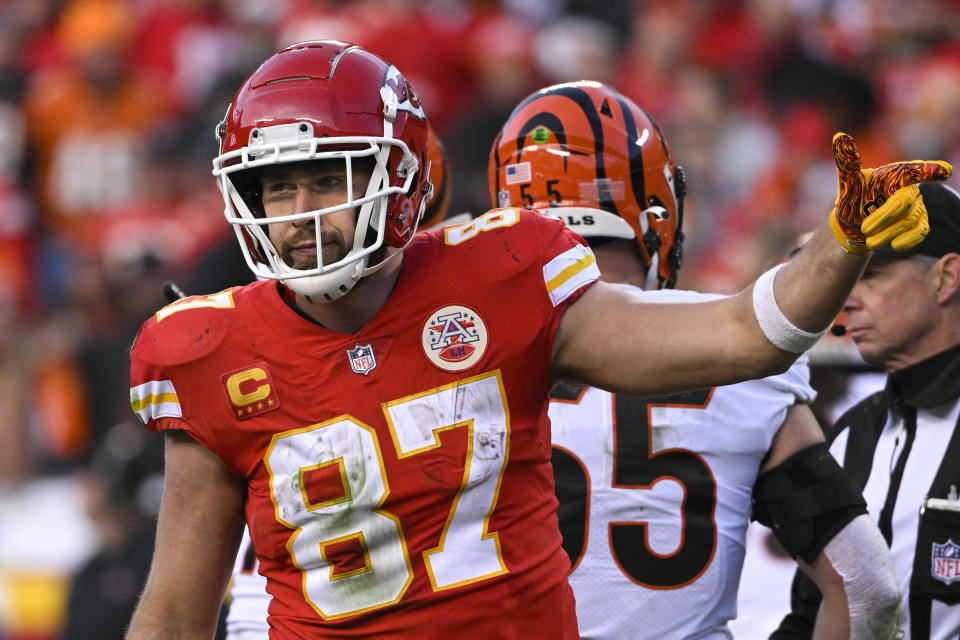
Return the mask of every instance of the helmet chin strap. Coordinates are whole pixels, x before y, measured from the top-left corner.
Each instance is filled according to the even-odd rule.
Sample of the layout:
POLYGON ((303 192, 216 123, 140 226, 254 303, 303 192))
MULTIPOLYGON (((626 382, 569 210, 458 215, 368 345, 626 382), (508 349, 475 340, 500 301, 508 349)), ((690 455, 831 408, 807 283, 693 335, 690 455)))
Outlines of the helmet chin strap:
POLYGON ((641 213, 639 220, 643 234, 640 239, 644 244, 651 261, 646 273, 644 290, 655 290, 659 288, 659 252, 662 240, 657 233, 650 228, 649 216, 661 220, 668 215, 665 209, 657 204, 648 208, 641 213))
POLYGON ((364 274, 368 256, 364 257, 332 272, 325 274, 280 280, 296 293, 320 302, 332 302, 346 295, 356 284, 364 274))
POLYGON ((659 256, 656 252, 651 257, 651 263, 647 269, 643 289, 646 290, 656 290, 658 287, 658 278, 659 256))

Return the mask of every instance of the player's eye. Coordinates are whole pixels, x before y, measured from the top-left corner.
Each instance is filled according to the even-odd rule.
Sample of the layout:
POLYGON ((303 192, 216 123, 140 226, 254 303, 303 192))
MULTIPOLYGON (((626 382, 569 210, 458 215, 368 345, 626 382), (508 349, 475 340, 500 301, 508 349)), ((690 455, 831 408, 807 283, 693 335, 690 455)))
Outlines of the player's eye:
POLYGON ((264 197, 279 197, 286 193, 293 193, 296 189, 296 184, 289 182, 275 181, 277 182, 266 182, 263 186, 263 191, 264 197))
POLYGON ((341 175, 327 175, 317 178, 314 182, 314 188, 322 191, 339 188, 345 183, 345 177, 341 175))

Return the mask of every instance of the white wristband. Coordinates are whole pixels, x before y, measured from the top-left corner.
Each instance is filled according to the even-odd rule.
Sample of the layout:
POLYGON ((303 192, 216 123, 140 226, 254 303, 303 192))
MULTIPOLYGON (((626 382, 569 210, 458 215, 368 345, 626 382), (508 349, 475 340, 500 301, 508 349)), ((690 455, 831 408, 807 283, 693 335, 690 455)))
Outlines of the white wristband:
POLYGON ((763 273, 756 281, 753 292, 753 302, 755 315, 764 334, 771 343, 782 350, 794 353, 801 353, 809 349, 825 334, 829 327, 825 328, 821 331, 813 333, 805 331, 797 327, 784 315, 776 301, 774 293, 774 280, 777 272, 787 264, 783 263, 763 273))

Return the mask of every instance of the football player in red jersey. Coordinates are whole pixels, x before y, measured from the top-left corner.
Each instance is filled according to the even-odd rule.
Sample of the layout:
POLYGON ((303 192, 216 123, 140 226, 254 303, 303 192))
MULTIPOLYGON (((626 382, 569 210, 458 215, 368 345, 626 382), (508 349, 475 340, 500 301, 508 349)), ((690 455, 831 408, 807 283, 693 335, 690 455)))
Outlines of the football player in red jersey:
MULTIPOLYGON (((268 636, 267 614, 270 597, 266 590, 266 579, 258 573, 258 563, 248 529, 244 528, 243 537, 233 571, 227 596, 227 610, 225 618, 226 640, 265 640, 268 636)), ((431 126, 428 131, 428 177, 432 187, 432 192, 424 207, 419 233, 442 225, 470 221, 470 214, 461 214, 447 219, 447 213, 451 183, 446 155, 442 144, 431 126)))
MULTIPOLYGON (((615 391, 645 395, 720 384, 785 370, 817 331, 828 327, 867 259, 856 243, 845 248, 826 224, 778 276, 728 299, 692 304, 645 304, 602 282, 590 248, 552 215, 512 208, 492 210, 469 223, 415 235, 429 187, 426 176, 427 122, 420 99, 396 68, 358 47, 330 40, 291 45, 268 59, 241 87, 219 128, 220 151, 213 168, 248 265, 260 281, 207 296, 188 297, 159 310, 142 328, 131 351, 131 406, 149 428, 166 432, 165 488, 150 576, 128 632, 129 639, 211 637, 245 520, 272 598, 268 618, 271 639, 318 638, 578 637, 574 601, 566 576, 569 562, 561 546, 551 470, 547 390, 558 375, 615 391), (679 338, 664 344, 650 326, 670 326, 679 338)), ((882 220, 922 222, 922 202, 906 184, 946 177, 950 167, 937 163, 901 163, 899 173, 863 174, 853 158, 845 166, 835 225, 844 236, 860 234, 867 201, 887 200, 877 213, 882 220)))
MULTIPOLYGON (((656 397, 616 394, 561 380, 551 393, 550 415, 561 533, 572 564, 570 581, 575 594, 580 634, 596 640, 731 637, 727 622, 735 617, 747 526, 752 512, 774 528, 777 538, 825 593, 814 638, 845 638, 866 636, 855 623, 868 621, 879 638, 896 626, 900 594, 890 555, 877 526, 868 518, 863 497, 828 453, 820 427, 807 404, 815 398, 805 356, 782 374, 736 384, 656 397)), ((719 296, 672 289, 680 266, 686 180, 656 122, 643 108, 605 84, 585 81, 549 86, 523 99, 503 126, 491 149, 489 167, 490 193, 495 206, 525 205, 551 211, 587 240, 596 257, 603 279, 644 301, 705 301, 719 296), (510 179, 509 168, 523 163, 531 179, 510 179)))

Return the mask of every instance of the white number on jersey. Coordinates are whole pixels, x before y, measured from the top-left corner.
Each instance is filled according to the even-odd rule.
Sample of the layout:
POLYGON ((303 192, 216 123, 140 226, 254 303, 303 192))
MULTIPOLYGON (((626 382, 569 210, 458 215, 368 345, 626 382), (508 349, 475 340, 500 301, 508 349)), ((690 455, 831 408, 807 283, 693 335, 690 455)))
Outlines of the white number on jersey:
MULTIPOLYGON (((278 521, 295 531, 287 545, 294 562, 303 574, 303 590, 312 607, 325 619, 345 617, 398 602, 410 584, 413 572, 400 520, 381 507, 391 492, 376 431, 348 415, 333 420, 277 434, 265 456, 278 521), (355 560, 346 566, 338 566, 328 558, 338 550, 351 552, 355 560)), ((488 531, 489 519, 496 505, 502 473, 509 455, 509 415, 499 371, 385 403, 384 411, 399 459, 404 459, 442 446, 437 433, 448 430, 462 430, 467 440, 467 454, 461 486, 454 497, 439 545, 423 553, 433 589, 439 590, 491 578, 508 572, 501 556, 497 533, 488 531)))

